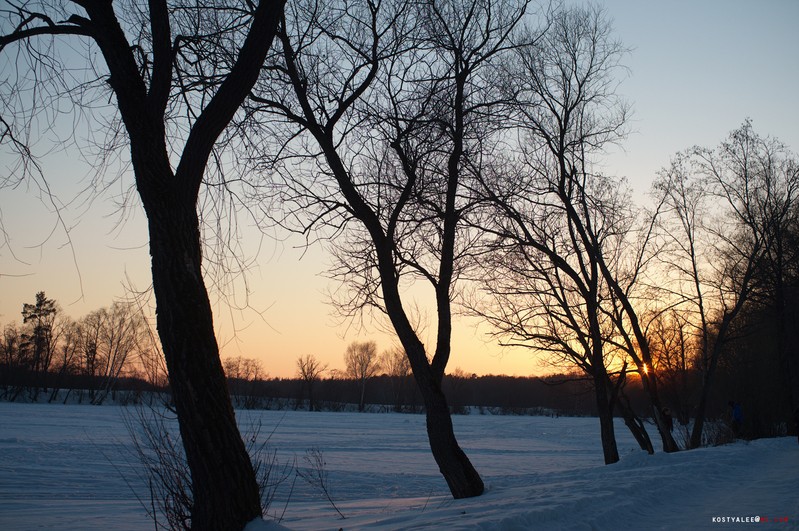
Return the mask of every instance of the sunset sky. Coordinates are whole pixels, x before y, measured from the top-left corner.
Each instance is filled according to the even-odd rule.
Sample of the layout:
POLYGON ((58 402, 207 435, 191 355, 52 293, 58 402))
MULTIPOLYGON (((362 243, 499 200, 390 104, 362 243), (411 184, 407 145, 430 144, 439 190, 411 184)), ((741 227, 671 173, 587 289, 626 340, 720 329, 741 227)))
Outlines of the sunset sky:
MULTIPOLYGON (((624 62, 631 70, 619 89, 633 106, 632 132, 622 148, 604 160, 604 172, 627 177, 642 202, 656 172, 678 151, 694 145, 713 147, 748 117, 759 134, 777 137, 795 151, 799 150, 799 31, 799 2, 792 0, 614 1, 599 2, 613 19, 617 37, 632 51, 624 62)), ((22 303, 34 301, 36 291, 44 291, 75 318, 108 304, 125 294, 126 277, 137 290, 150 285, 145 217, 134 197, 123 217, 116 202, 124 189, 119 186, 88 202, 84 191, 92 173, 78 153, 54 153, 43 159, 48 184, 60 202, 60 217, 35 188, 0 189, 0 214, 6 238, 0 233, 0 325, 21 320, 22 303)), ((249 297, 240 281, 234 296, 215 305, 215 317, 223 355, 253 357, 261 360, 271 376, 294 376, 297 357, 311 353, 333 368, 343 368, 343 352, 352 340, 375 339, 381 351, 392 346, 392 337, 380 330, 380 323, 367 322, 364 331, 337 321, 326 304, 325 291, 333 288, 322 275, 328 260, 321 247, 300 248, 301 241, 284 235, 260 237, 256 231, 244 230, 244 255, 254 261, 247 277, 249 297), (247 304, 253 309, 232 309, 247 304)), ((449 369, 460 368, 469 373, 527 375, 547 370, 525 350, 501 350, 473 320, 458 320, 449 369)), ((8 172, 13 163, 7 152, 0 150, 0 171, 8 172)))

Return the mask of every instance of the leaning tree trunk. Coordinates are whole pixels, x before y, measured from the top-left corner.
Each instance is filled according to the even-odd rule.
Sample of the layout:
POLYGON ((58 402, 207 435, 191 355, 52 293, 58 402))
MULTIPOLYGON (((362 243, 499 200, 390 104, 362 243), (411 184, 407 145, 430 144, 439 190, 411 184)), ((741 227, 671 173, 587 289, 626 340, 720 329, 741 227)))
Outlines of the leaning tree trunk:
POLYGON ((652 410, 653 419, 660 434, 663 445, 663 451, 667 453, 676 452, 680 450, 675 441, 663 415, 663 407, 658 396, 655 377, 646 377, 641 379, 643 379, 650 398, 650 403, 652 410))
POLYGON ((454 498, 458 499, 479 496, 484 492, 484 485, 480 476, 456 440, 449 407, 442 389, 443 372, 437 375, 427 360, 424 346, 416 335, 401 306, 396 282, 385 282, 388 277, 384 274, 382 278, 387 311, 410 363, 414 379, 422 396, 425 408, 427 432, 432 454, 454 498))
POLYGON ((441 473, 445 479, 454 498, 459 499, 482 495, 484 488, 484 484, 478 473, 458 444, 455 437, 450 412, 444 395, 439 384, 430 389, 422 389, 426 410, 426 420, 428 437, 432 453, 441 473))
MULTIPOLYGON (((459 499, 478 496, 484 492, 484 484, 479 474, 459 445, 455 436, 450 411, 439 379, 426 367, 419 370, 414 369, 413 373, 423 398, 425 407, 427 432, 432 454, 454 498, 459 499)), ((421 356, 424 357, 423 347, 420 342, 417 347, 422 349, 421 356)), ((420 353, 416 352, 417 360, 420 353)))
POLYGON ((654 449, 651 440, 641 419, 636 416, 629 404, 629 402, 625 397, 619 396, 615 404, 622 416, 626 425, 638 443, 640 448, 650 454, 654 454, 654 449))
POLYGON ((611 394, 610 401, 610 408, 612 412, 616 407, 621 414, 627 427, 638 443, 640 448, 645 451, 650 455, 654 454, 654 449, 650 438, 641 419, 635 414, 623 390, 626 383, 626 373, 627 363, 625 362, 618 379, 615 383, 612 383, 606 371, 607 384, 611 394))
POLYGON ((213 327, 212 312, 201 270, 201 248, 197 214, 193 202, 180 193, 162 194, 148 197, 145 202, 149 224, 153 285, 157 306, 157 324, 169 372, 169 378, 188 464, 191 470, 193 501, 191 516, 193 529, 224 530, 240 530, 251 520, 261 516, 259 491, 252 465, 238 429, 226 385, 213 327), (153 209, 153 202, 164 202, 153 209))

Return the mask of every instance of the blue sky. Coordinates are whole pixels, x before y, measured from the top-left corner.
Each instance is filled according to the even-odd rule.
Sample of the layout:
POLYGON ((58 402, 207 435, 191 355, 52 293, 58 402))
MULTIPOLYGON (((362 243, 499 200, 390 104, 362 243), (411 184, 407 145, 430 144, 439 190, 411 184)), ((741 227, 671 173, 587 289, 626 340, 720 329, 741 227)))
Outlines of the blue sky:
POLYGON ((747 118, 751 118, 757 132, 779 138, 795 151, 799 148, 799 104, 796 97, 799 77, 799 2, 792 0, 743 1, 739 0, 657 1, 608 0, 600 3, 614 20, 617 34, 632 50, 626 62, 631 75, 620 88, 633 105, 632 132, 624 145, 626 154, 609 159, 609 170, 628 177, 639 192, 647 189, 654 173, 666 164, 675 152, 695 145, 714 146, 747 118))
MULTIPOLYGON (((739 1, 735 0, 665 1, 608 0, 600 3, 614 20, 615 33, 631 51, 624 63, 631 69, 619 89, 632 105, 631 134, 621 147, 603 161, 606 172, 628 177, 639 198, 643 199, 657 170, 667 165, 672 154, 693 145, 713 146, 750 117, 757 133, 778 137, 794 151, 799 150, 799 30, 799 0, 739 1)), ((124 226, 115 227, 117 207, 108 196, 89 205, 65 207, 61 214, 70 231, 71 248, 51 209, 36 198, 33 190, 0 190, 0 211, 11 245, 0 243, 0 324, 19 320, 22 302, 32 302, 36 291, 45 290, 49 296, 58 300, 69 314, 79 316, 110 303, 124 294, 123 281, 127 275, 139 290, 150 285, 145 218, 135 203, 124 226)), ((232 310, 223 302, 218 305, 216 321, 224 353, 260 358, 272 375, 291 376, 297 356, 312 353, 338 368, 347 344, 356 339, 376 338, 381 349, 390 347, 390 338, 371 330, 358 334, 339 326, 324 303, 327 284, 321 276, 327 257, 316 247, 304 255, 289 242, 266 242, 249 277, 249 302, 263 313, 264 321, 254 312, 232 310)), ((502 351, 483 340, 483 331, 466 320, 457 325, 451 367, 481 373, 531 374, 541 369, 526 351, 502 351)), ((86 185, 91 170, 73 153, 46 159, 46 175, 55 192, 65 203, 86 185)), ((11 165, 7 155, 0 153, 0 172, 11 165)), ((253 253, 258 243, 254 236, 245 242, 253 253)), ((235 303, 244 303, 244 292, 240 287, 235 303)))

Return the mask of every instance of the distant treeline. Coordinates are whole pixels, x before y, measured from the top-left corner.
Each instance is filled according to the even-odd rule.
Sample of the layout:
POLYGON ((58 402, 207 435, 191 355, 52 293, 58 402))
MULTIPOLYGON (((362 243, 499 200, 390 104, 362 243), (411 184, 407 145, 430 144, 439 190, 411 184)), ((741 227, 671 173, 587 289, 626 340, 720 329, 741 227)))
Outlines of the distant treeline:
MULTIPOLYGON (((535 414, 545 415, 588 416, 597 414, 589 381, 570 375, 557 375, 546 377, 476 376, 456 376, 448 375, 443 382, 452 412, 456 414, 468 414, 475 408, 485 408, 494 413, 526 415, 535 414)), ((110 401, 126 404, 142 401, 147 394, 159 394, 165 403, 169 404, 169 387, 155 385, 141 377, 133 376, 118 377, 111 386, 105 377, 55 372, 42 373, 18 368, 10 371, 3 367, 0 371, 0 399, 5 401, 90 403, 99 404, 110 401)), ((309 396, 306 381, 300 378, 276 378, 258 379, 228 378, 228 385, 236 407, 244 409, 283 409, 325 411, 353 410, 357 408, 360 394, 360 383, 353 379, 333 377, 318 380, 313 389, 313 396, 309 396)), ((366 412, 385 412, 422 413, 423 409, 421 396, 411 376, 396 377, 382 374, 369 378, 365 393, 366 412)), ((638 383, 630 382, 624 392, 643 411, 646 403, 638 383)))
MULTIPOLYGON (((109 400, 122 404, 162 397, 169 404, 168 382, 162 354, 145 317, 130 304, 116 303, 75 321, 63 315, 54 302, 39 292, 35 303, 23 305, 23 325, 7 324, 0 339, 0 401, 39 401, 101 404, 109 400)), ((311 354, 298 359, 296 378, 270 378, 264 364, 253 358, 234 357, 222 360, 236 407, 322 411, 358 410, 422 413, 423 402, 404 353, 395 349, 378 356, 375 342, 352 343, 345 354, 346 371, 330 370, 311 354)), ((794 433, 784 359, 777 354, 780 349, 778 323, 769 304, 746 306, 734 324, 719 360, 716 382, 708 399, 708 418, 727 419, 731 413, 730 402, 738 403, 743 413, 742 437, 774 436, 794 433)), ((443 379, 443 386, 451 411, 456 414, 484 411, 503 414, 598 415, 592 380, 579 372, 543 377, 476 376, 457 369, 443 379)), ((659 370, 661 402, 670 409, 676 425, 686 425, 695 417, 703 382, 702 365, 696 354, 674 360, 663 328, 651 339, 659 370)), ((653 414, 637 373, 627 373, 617 399, 626 403, 639 418, 650 418, 653 414)))
MULTIPOLYGON (((521 377, 498 375, 479 376, 458 374, 445 376, 444 389, 453 414, 469 414, 475 411, 514 415, 596 416, 596 407, 591 382, 583 377, 565 374, 542 377, 521 377)), ((101 404, 107 401, 124 404, 152 401, 154 396, 167 405, 171 404, 168 386, 154 384, 139 376, 120 376, 110 383, 106 377, 56 371, 44 373, 18 368, 9 371, 7 366, 0 366, 0 400, 101 404)), ((346 377, 320 378, 313 387, 313 396, 309 395, 307 382, 300 378, 228 378, 228 385, 236 407, 244 409, 280 409, 322 411, 341 411, 358 409, 360 382, 346 377)), ((411 376, 392 376, 381 374, 368 379, 365 392, 366 412, 423 413, 421 395, 411 376)), ((647 417, 647 400, 638 379, 630 378, 624 389, 623 396, 640 416, 647 417)), ((724 418, 727 398, 720 392, 713 403, 713 416, 724 418)), ((756 410, 751 410, 748 421, 751 431, 763 429, 755 426, 756 410)))
MULTIPOLYGON (((597 414, 591 381, 574 373, 542 377, 518 377, 499 375, 478 376, 446 375, 443 385, 452 414, 466 414, 485 409, 495 414, 530 415, 591 416, 597 414)), ((360 382, 351 379, 333 378, 319 380, 314 387, 314 397, 309 397, 304 380, 298 378, 257 380, 229 379, 229 384, 236 406, 241 408, 290 409, 333 411, 357 408, 360 382)), ((767 367, 760 365, 757 371, 751 366, 748 379, 724 366, 724 373, 710 402, 710 418, 729 420, 729 400, 739 401, 744 409, 744 435, 751 437, 784 435, 792 431, 784 412, 777 406, 781 390, 776 385, 771 400, 762 391, 763 375, 769 372, 767 367)), ((390 411, 416 413, 422 412, 422 402, 411 376, 401 377, 379 375, 370 379, 366 388, 366 410, 377 412, 390 411)), ((682 398, 682 393, 699 393, 702 375, 697 371, 689 371, 684 381, 664 386, 664 402, 674 410, 675 424, 687 425, 694 414, 682 398)), ((647 398, 641 386, 641 380, 633 376, 628 379, 620 398, 628 402, 637 415, 643 418, 650 417, 647 398)))
MULTIPOLYGON (((566 375, 543 377, 481 376, 459 376, 447 375, 444 380, 444 388, 452 414, 465 414, 484 408, 500 414, 584 416, 596 415, 590 383, 584 379, 566 375)), ((228 379, 235 405, 242 408, 261 408, 274 409, 283 408, 322 411, 335 411, 357 408, 360 394, 360 381, 344 378, 318 379, 310 397, 305 380, 288 378, 249 381, 241 379, 228 379)), ((366 411, 419 413, 423 411, 422 400, 417 387, 410 376, 399 377, 379 374, 369 380, 365 392, 366 411)), ((625 391, 643 410, 644 402, 639 385, 630 384, 625 391)))

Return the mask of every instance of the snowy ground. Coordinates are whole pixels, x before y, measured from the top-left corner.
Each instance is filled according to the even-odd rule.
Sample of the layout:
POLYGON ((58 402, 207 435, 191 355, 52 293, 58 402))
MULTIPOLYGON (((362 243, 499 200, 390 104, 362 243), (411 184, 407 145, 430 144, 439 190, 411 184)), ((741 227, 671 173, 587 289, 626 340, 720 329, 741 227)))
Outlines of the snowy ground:
MULTIPOLYGON (((342 520, 320 493, 301 479, 283 484, 269 512, 282 517, 281 526, 295 530, 350 529, 720 529, 750 527, 781 529, 799 529, 799 447, 795 438, 763 440, 667 455, 660 452, 651 457, 638 450, 622 423, 616 425, 622 462, 603 466, 596 418, 507 417, 475 415, 454 417, 458 439, 488 486, 483 497, 453 501, 429 454, 422 415, 245 411, 238 413, 245 432, 260 421, 262 439, 275 429, 269 442, 280 462, 304 465, 305 449, 318 448, 324 457, 330 495, 346 518, 342 520)), ((0 530, 55 529, 68 530, 153 529, 132 491, 147 495, 133 468, 139 465, 128 455, 129 437, 123 421, 124 408, 0 403, 0 530)), ((250 529, 277 527, 257 524, 250 529)))

